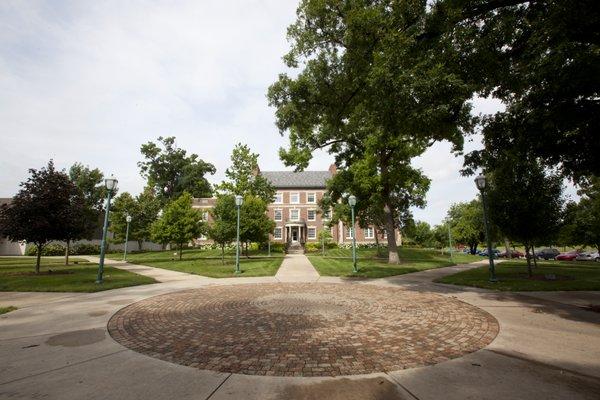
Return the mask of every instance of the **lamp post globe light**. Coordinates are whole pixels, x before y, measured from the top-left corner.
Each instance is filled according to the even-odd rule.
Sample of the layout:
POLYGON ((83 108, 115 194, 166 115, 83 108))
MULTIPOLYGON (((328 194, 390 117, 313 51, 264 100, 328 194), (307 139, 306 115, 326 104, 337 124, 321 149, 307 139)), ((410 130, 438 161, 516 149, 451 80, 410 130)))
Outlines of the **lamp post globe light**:
POLYGON ((129 215, 127 215, 126 218, 127 227, 126 228, 126 236, 124 246, 124 253, 123 260, 126 261, 127 254, 128 240, 129 231, 131 220, 132 222, 132 217, 129 215))
POLYGON ((237 231, 236 238, 237 236, 236 243, 236 265, 235 274, 241 274, 239 256, 240 258, 240 209, 243 202, 243 197, 240 195, 235 195, 235 203, 237 211, 237 231))
POLYGON ((105 179, 105 186, 107 190, 106 206, 105 210, 105 214, 101 244, 100 254, 100 258, 97 277, 96 283, 101 284, 103 281, 103 275, 105 252, 106 242, 110 207, 110 203, 113 192, 117 189, 118 181, 112 174, 110 177, 105 179))
POLYGON ((485 189, 487 184, 486 177, 481 174, 475 178, 475 183, 477 188, 480 192, 482 197, 484 224, 486 239, 488 256, 489 260, 490 282, 497 282, 497 278, 495 272, 494 259, 494 255, 492 251, 492 246, 489 226, 486 193, 485 189))
POLYGON ((356 242, 355 219, 355 208, 357 200, 353 194, 348 197, 348 202, 351 208, 352 230, 352 245, 353 267, 353 273, 358 273, 356 254, 356 242))

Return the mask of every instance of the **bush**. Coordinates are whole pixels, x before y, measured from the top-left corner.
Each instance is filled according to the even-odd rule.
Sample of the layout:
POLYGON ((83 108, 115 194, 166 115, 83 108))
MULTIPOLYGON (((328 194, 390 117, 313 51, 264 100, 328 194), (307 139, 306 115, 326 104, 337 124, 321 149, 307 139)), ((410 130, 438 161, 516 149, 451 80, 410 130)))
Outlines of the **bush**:
MULTIPOLYGON (((42 250, 42 256, 63 256, 66 250, 65 246, 58 244, 49 244, 44 246, 42 250)), ((32 246, 27 248, 26 255, 31 256, 37 256, 37 246, 32 246)))
POLYGON ((317 253, 322 251, 322 248, 320 243, 314 243, 310 242, 312 243, 306 243, 305 246, 305 251, 309 253, 317 253))
POLYGON ((100 245, 88 244, 78 244, 74 246, 70 249, 70 254, 75 255, 96 255, 100 254, 100 245))

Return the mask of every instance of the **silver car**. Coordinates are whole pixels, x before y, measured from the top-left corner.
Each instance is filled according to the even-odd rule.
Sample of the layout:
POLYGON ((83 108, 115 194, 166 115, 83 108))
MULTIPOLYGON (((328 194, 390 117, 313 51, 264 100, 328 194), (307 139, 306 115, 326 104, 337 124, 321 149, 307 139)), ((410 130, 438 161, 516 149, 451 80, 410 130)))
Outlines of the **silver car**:
POLYGON ((583 252, 585 253, 580 253, 576 258, 577 261, 593 261, 600 262, 599 252, 583 252))

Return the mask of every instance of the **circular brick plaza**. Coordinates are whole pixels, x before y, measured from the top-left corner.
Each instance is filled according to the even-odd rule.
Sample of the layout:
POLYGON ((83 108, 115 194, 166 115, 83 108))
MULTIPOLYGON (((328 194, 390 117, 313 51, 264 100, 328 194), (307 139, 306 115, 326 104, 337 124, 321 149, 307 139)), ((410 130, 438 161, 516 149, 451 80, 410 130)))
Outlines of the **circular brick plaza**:
POLYGON ((452 298, 395 288, 353 284, 246 284, 230 286, 213 286, 153 297, 133 304, 117 312, 110 320, 108 326, 111 336, 122 345, 141 353, 164 360, 201 369, 255 375, 300 376, 337 376, 389 371, 433 364, 475 351, 489 344, 498 333, 498 323, 491 315, 480 309, 452 298))

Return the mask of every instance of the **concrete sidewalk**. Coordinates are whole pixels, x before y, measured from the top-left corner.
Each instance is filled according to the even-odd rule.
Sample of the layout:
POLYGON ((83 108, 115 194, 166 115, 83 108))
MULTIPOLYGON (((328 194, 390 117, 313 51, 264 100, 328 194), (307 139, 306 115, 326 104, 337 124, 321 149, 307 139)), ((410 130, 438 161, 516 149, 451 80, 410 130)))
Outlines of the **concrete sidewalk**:
POLYGON ((302 254, 287 254, 275 276, 276 279, 281 282, 314 282, 318 280, 320 276, 307 257, 302 254))
MULTIPOLYGON (((284 399, 288 400, 327 399, 352 400, 367 399, 390 400, 399 399, 596 399, 600 398, 600 314, 585 310, 577 305, 597 295, 566 292, 550 296, 534 293, 500 293, 431 283, 432 278, 475 266, 465 265, 370 281, 352 281, 339 284, 395 286, 408 291, 414 290, 453 297, 483 309, 493 315, 500 322, 500 333, 489 346, 466 356, 430 366, 368 375, 333 378, 305 378, 249 376, 200 370, 152 358, 125 348, 111 338, 106 329, 107 322, 116 311, 137 301, 153 296, 191 288, 202 288, 208 285, 231 285, 249 283, 275 282, 274 277, 213 279, 190 276, 188 280, 169 274, 162 276, 167 282, 84 294, 62 293, 47 301, 33 294, 2 293, 0 298, 22 299, 26 307, 1 316, 0 324, 0 399, 27 398, 68 399, 163 399, 167 398, 216 400, 239 399, 284 399)), ((280 278, 315 280, 315 272, 299 273, 308 270, 301 257, 292 256, 284 261, 285 269, 280 278)))

